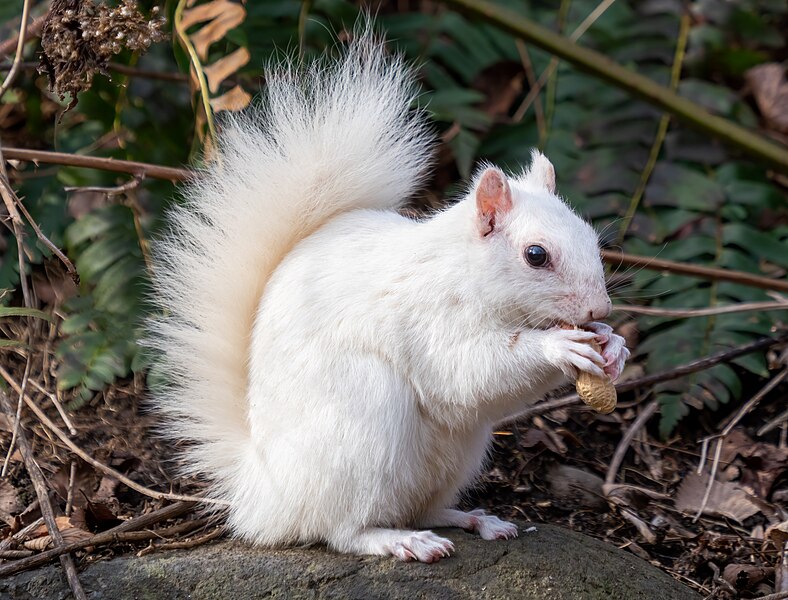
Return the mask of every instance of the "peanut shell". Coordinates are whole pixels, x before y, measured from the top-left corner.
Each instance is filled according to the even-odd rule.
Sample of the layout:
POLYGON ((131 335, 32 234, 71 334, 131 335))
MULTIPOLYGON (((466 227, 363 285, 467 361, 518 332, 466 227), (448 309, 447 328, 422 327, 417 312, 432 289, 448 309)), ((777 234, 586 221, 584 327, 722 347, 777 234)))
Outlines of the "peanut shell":
MULTIPOLYGON (((576 381, 576 390, 580 398, 588 405, 601 414, 607 414, 611 412, 615 409, 617 402, 617 397, 616 388, 607 376, 601 377, 585 372, 580 372, 576 381)), ((589 343, 597 352, 601 351, 600 345, 593 341, 589 343)))
MULTIPOLYGON (((582 401, 601 414, 607 414, 611 412, 615 409, 617 402, 617 393, 614 385, 607 376, 601 377, 585 372, 580 372, 576 380, 576 390, 582 401)), ((588 342, 597 352, 601 352, 601 348, 599 344, 593 341, 588 342)), ((562 323, 561 327, 565 329, 578 329, 578 327, 562 323)))

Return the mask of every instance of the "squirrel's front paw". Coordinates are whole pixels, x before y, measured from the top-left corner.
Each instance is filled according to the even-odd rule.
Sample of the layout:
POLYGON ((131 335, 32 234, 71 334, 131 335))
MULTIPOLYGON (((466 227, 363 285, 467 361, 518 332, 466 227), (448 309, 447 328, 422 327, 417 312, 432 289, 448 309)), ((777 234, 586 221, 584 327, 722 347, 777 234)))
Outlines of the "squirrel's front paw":
POLYGON ((590 331, 570 329, 551 329, 544 343, 544 352, 548 361, 556 366, 568 377, 573 378, 577 376, 578 371, 584 371, 602 377, 606 374, 603 369, 605 362, 603 356, 589 345, 589 341, 598 339, 598 334, 590 331))
POLYGON ((598 335, 597 341, 600 343, 602 350, 602 355, 605 360, 604 365, 604 371, 613 382, 620 376, 626 361, 630 356, 630 352, 625 345, 625 339, 621 336, 614 333, 612 327, 606 324, 597 322, 591 322, 584 326, 598 335))

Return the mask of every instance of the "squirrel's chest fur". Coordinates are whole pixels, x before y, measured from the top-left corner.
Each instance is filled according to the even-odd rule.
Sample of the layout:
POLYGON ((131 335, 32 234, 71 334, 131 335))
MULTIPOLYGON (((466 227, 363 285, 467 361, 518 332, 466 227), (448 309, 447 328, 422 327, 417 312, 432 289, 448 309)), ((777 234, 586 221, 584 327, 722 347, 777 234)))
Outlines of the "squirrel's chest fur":
MULTIPOLYGON (((475 478, 485 457, 492 424, 476 415, 463 426, 449 426, 429 413, 435 390, 425 390, 409 376, 414 364, 420 360, 418 337, 425 335, 430 316, 413 314, 415 310, 431 311, 428 297, 422 306, 408 307, 407 287, 418 276, 402 243, 387 254, 380 252, 387 231, 409 226, 393 212, 386 227, 386 218, 377 213, 375 222, 383 231, 367 231, 365 215, 343 217, 341 222, 316 235, 326 237, 300 246, 282 263, 266 289, 255 326, 250 363, 249 418, 255 450, 271 464, 271 486, 284 490, 290 481, 305 489, 283 491, 283 495, 305 504, 302 515, 310 514, 307 504, 337 507, 331 518, 340 520, 348 516, 377 525, 400 526, 417 518, 432 507, 451 504, 459 490, 475 478), (368 252, 387 258, 378 266, 367 261, 356 271, 347 263, 368 252)), ((310 537, 301 524, 302 538, 310 537)))

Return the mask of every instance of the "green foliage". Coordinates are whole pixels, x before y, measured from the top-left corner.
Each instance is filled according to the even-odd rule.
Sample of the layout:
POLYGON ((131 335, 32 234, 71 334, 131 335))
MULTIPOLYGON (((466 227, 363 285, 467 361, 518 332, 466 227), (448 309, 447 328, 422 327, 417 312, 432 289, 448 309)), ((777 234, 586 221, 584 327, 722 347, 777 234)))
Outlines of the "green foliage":
POLYGON ((62 324, 61 330, 67 337, 57 346, 56 353, 61 362, 58 372, 58 388, 63 389, 77 388, 75 407, 89 400, 93 393, 102 389, 119 377, 127 376, 133 365, 140 364, 138 340, 141 334, 142 298, 145 279, 145 267, 131 209, 120 205, 110 205, 93 211, 70 225, 66 230, 65 240, 67 249, 82 279, 82 294, 68 301, 65 308, 69 315, 62 324))
MULTIPOLYGON (((479 159, 488 159, 514 171, 526 164, 532 147, 542 148, 555 163, 560 191, 604 232, 604 241, 632 253, 756 273, 784 273, 788 266, 786 255, 785 196, 760 167, 709 139, 672 122, 652 174, 624 237, 620 237, 621 217, 628 211, 657 134, 661 112, 606 83, 562 62, 537 98, 541 119, 533 106, 520 118, 514 118, 528 88, 515 38, 444 7, 411 2, 406 9, 382 6, 376 22, 396 48, 419 67, 423 91, 417 102, 428 108, 445 142, 434 187, 451 194, 451 181, 468 176, 479 159)), ((80 295, 63 305, 65 338, 58 346, 60 388, 77 390, 78 403, 115 380, 146 369, 147 361, 138 344, 147 276, 140 237, 154 238, 174 189, 168 183, 145 181, 122 203, 124 195, 80 212, 64 200, 62 186, 113 185, 126 180, 107 173, 61 168, 55 177, 26 178, 20 187, 27 205, 52 241, 66 248, 82 277, 80 295), (131 202, 138 208, 139 222, 135 223, 131 202)), ((194 127, 187 85, 115 75, 112 81, 100 78, 56 129, 31 79, 14 90, 25 108, 25 134, 68 151, 172 165, 188 163, 194 127)), ((747 68, 784 56, 788 6, 783 2, 709 0, 695 5, 679 93, 724 117, 753 129, 759 118, 742 91, 747 68)), ((252 58, 237 76, 250 93, 262 87, 261 66, 282 52, 298 52, 301 37, 306 60, 333 49, 336 32, 353 25, 359 14, 358 4, 345 0, 314 0, 302 32, 298 20, 305 3, 298 0, 246 2, 247 20, 210 48, 209 64, 240 44, 248 48, 252 58)), ((618 0, 596 21, 579 42, 667 86, 676 48, 681 2, 618 0)), ((657 372, 768 333, 788 315, 776 312, 686 319, 639 318, 641 341, 635 351, 648 372, 657 372)), ((767 374, 763 356, 754 355, 655 388, 661 404, 661 432, 667 436, 692 408, 712 410, 740 399, 744 377, 767 374)), ((647 271, 624 274, 629 283, 620 298, 668 308, 693 308, 767 299, 764 292, 736 284, 707 282, 647 271)), ((544 26, 570 33, 599 5, 596 0, 561 2, 566 12, 561 18, 557 2, 505 3, 544 26)), ((161 43, 139 61, 139 68, 162 72, 186 71, 188 64, 181 50, 161 43)), ((0 289, 18 286, 15 242, 2 249, 0 289)), ((526 52, 537 77, 549 66, 550 55, 530 45, 526 52)), ((50 259, 47 250, 31 243, 34 253, 29 262, 34 266, 50 259)), ((123 54, 118 61, 135 64, 137 57, 123 54)))

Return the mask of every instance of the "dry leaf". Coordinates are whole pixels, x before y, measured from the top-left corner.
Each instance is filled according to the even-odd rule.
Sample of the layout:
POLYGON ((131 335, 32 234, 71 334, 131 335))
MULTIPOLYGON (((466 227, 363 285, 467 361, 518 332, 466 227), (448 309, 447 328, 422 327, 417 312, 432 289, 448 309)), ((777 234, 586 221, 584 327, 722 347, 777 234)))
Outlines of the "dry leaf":
POLYGON ((211 99, 210 103, 214 112, 218 112, 227 110, 232 111, 236 111, 241 110, 247 106, 251 100, 251 95, 238 85, 222 95, 211 99))
MULTIPOLYGON (((759 508, 737 484, 727 482, 715 481, 702 514, 728 517, 740 523, 759 512, 759 508)), ((707 473, 699 474, 693 472, 685 477, 676 494, 675 503, 676 508, 686 514, 694 516, 701 508, 708 483, 709 477, 707 473)))
POLYGON ((208 49, 211 44, 222 39, 227 32, 239 25, 244 21, 246 14, 245 9, 239 4, 229 2, 225 2, 223 11, 192 35, 189 36, 199 57, 203 61, 207 59, 208 49))
POLYGON ((778 549, 783 547, 783 546, 788 540, 788 521, 783 521, 783 522, 772 525, 767 528, 764 537, 773 542, 778 549))
POLYGON ((14 485, 6 479, 0 480, 0 517, 7 525, 13 525, 14 521, 14 515, 18 513, 22 509, 19 499, 18 492, 14 485))
MULTIPOLYGON (((69 543, 86 539, 93 535, 89 532, 75 526, 71 519, 65 516, 58 516, 55 520, 65 543, 69 543)), ((44 523, 31 534, 39 536, 24 543, 26 549, 38 551, 42 551, 48 548, 52 540, 44 523)))
POLYGON ((772 128, 782 133, 788 133, 788 83, 783 66, 777 63, 768 63, 759 65, 748 70, 745 75, 747 81, 752 89, 757 104, 764 118, 772 128))
POLYGON ((208 82, 209 89, 212 93, 216 93, 219 89, 220 83, 250 61, 250 52, 242 46, 230 54, 216 61, 203 69, 205 75, 208 82))
MULTIPOLYGON (((181 22, 182 29, 187 29, 198 23, 209 21, 220 15, 226 10, 232 10, 232 5, 237 4, 228 0, 214 0, 183 11, 181 22)), ((190 3, 190 7, 193 3, 193 2, 190 3)))
POLYGON ((723 579, 732 585, 736 590, 741 591, 749 590, 768 577, 771 577, 774 572, 774 568, 768 567, 762 567, 746 564, 728 564, 724 569, 722 575, 723 579))
MULTIPOLYGON (((65 544, 81 541, 92 537, 91 533, 75 527, 61 530, 61 535, 65 544)), ((51 544, 52 540, 51 536, 47 534, 24 543, 24 547, 29 550, 40 551, 46 550, 51 544)))

